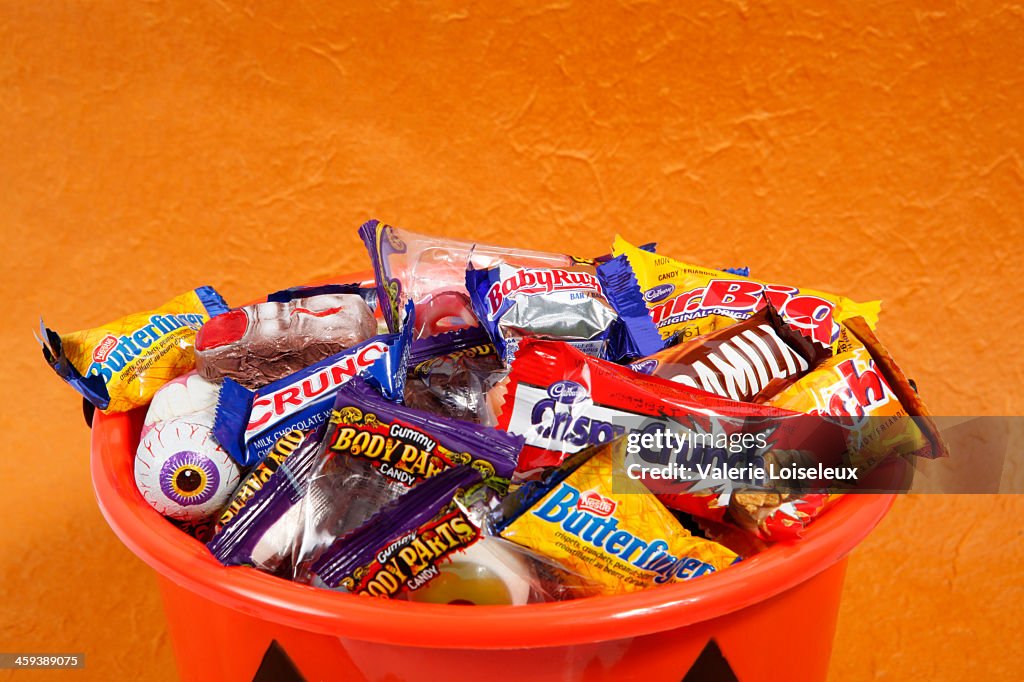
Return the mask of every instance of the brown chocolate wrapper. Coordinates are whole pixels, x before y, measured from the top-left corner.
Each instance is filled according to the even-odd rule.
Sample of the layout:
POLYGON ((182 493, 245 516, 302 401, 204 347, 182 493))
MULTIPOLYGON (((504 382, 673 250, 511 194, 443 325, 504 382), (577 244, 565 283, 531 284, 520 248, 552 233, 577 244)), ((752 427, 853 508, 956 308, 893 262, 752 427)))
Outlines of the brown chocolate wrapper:
POLYGON ((797 380, 831 354, 831 349, 814 342, 785 321, 770 304, 749 318, 697 338, 663 350, 631 365, 634 369, 728 398, 746 402, 767 400, 797 380), (651 362, 656 363, 652 371, 649 367, 651 362))

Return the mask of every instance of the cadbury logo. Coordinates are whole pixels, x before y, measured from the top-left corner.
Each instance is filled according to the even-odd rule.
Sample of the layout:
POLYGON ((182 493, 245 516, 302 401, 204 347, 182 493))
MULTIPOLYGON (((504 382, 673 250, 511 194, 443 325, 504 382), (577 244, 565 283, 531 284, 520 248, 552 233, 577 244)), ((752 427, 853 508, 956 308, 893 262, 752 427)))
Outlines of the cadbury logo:
POLYGON ((587 390, 583 385, 569 380, 562 380, 551 385, 547 390, 548 395, 557 402, 565 404, 573 404, 581 402, 587 398, 587 390))
POLYGON ((644 374, 653 374, 658 367, 659 361, 653 358, 642 360, 631 364, 630 368, 637 372, 644 374))
POLYGON ((643 295, 644 300, 648 302, 657 302, 666 298, 672 294, 675 288, 673 284, 665 283, 667 284, 658 285, 644 292, 643 295))
POLYGON ((617 506, 617 502, 609 498, 604 497, 597 492, 592 490, 581 494, 576 506, 577 510, 587 511, 595 515, 603 517, 608 517, 613 514, 617 506))
POLYGON ((93 360, 100 363, 105 362, 112 351, 116 348, 118 341, 117 336, 109 335, 102 339, 96 347, 93 354, 93 360))

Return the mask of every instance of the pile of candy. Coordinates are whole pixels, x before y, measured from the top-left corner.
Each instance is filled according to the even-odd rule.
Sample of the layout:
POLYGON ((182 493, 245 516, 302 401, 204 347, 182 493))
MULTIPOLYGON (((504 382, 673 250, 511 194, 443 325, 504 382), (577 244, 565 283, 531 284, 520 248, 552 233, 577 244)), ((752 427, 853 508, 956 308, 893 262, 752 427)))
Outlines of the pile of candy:
MULTIPOLYGON (((159 308, 70 335, 42 328, 43 355, 55 371, 101 411, 125 411, 148 406, 135 461, 136 486, 148 504, 202 541, 222 564, 251 566, 296 581, 364 595, 452 604, 520 604, 629 592, 717 572, 775 542, 793 541, 838 495, 708 485, 663 490, 623 473, 633 446, 677 438, 682 430, 712 432, 730 419, 745 424, 809 414, 834 419, 928 415, 910 384, 873 334, 880 304, 751 279, 745 270, 715 270, 687 264, 616 238, 610 255, 581 258, 428 237, 371 221, 359 229, 373 264, 376 282, 298 287, 274 293, 264 302, 231 310, 210 286, 187 292, 159 308)), ((908 420, 873 421, 877 428, 843 431, 837 452, 864 471, 893 452, 919 456, 941 455, 941 442, 908 420)), ((771 456, 808 449, 806 433, 776 428, 771 456)))

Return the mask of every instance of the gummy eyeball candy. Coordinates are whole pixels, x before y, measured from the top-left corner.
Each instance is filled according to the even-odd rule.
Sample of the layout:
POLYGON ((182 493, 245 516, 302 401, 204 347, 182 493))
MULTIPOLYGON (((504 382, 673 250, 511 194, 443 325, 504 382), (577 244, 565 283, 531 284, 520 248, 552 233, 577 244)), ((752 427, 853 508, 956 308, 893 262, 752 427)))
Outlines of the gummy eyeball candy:
POLYGON ((162 514, 177 520, 194 522, 208 518, 223 507, 241 478, 239 468, 230 457, 215 441, 212 434, 212 425, 208 420, 198 416, 175 418, 156 423, 141 439, 135 461, 135 478, 138 489, 149 504, 162 514))

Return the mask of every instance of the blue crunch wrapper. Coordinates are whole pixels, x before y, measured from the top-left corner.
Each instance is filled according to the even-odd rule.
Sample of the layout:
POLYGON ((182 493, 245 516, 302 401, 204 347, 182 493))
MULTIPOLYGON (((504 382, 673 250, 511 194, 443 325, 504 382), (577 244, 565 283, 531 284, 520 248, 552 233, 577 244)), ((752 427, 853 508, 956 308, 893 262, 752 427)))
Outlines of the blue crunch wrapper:
POLYGON ((326 421, 337 389, 357 374, 366 370, 386 353, 395 340, 393 334, 375 337, 256 390, 249 389, 231 379, 224 379, 219 397, 214 426, 214 438, 241 466, 249 466, 260 461, 283 434, 295 429, 311 430, 326 421))

